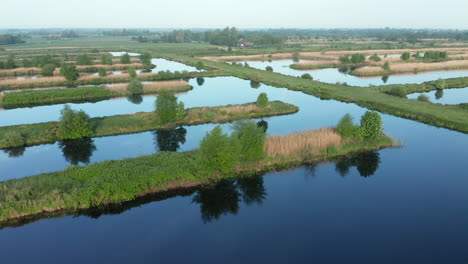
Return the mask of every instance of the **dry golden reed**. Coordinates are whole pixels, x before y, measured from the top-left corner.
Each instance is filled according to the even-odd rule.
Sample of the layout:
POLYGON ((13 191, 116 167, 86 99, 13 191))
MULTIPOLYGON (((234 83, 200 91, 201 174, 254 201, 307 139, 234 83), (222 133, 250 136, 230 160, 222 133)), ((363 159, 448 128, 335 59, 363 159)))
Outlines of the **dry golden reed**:
POLYGON ((265 143, 265 152, 270 156, 281 155, 285 156, 292 155, 298 155, 308 151, 318 152, 319 151, 325 149, 330 146, 339 146, 342 140, 341 136, 332 128, 323 128, 325 129, 312 130, 281 136, 268 136, 265 143))

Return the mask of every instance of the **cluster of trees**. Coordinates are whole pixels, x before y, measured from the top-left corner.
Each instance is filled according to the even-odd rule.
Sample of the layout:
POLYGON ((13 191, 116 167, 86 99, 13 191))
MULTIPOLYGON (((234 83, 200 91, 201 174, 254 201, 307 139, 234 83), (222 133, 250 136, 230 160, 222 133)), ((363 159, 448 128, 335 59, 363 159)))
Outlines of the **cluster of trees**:
POLYGON ((349 55, 340 56, 339 59, 340 63, 343 64, 354 64, 363 63, 366 59, 365 55, 358 53, 355 54, 349 55))
POLYGON ((448 53, 445 51, 428 51, 426 52, 425 52, 422 58, 424 59, 431 60, 444 60, 448 58, 448 53))
POLYGON ((337 133, 341 135, 342 137, 347 139, 362 140, 373 140, 381 138, 383 135, 383 131, 382 120, 380 116, 377 112, 367 111, 361 118, 360 123, 360 127, 355 125, 351 116, 347 114, 340 120, 336 128, 337 133))
POLYGON ((79 38, 79 35, 73 30, 65 30, 60 33, 60 36, 63 38, 79 38))
POLYGON ((167 92, 163 92, 157 97, 156 102, 156 113, 160 123, 163 124, 174 123, 183 121, 186 115, 186 110, 183 102, 178 102, 177 97, 173 93, 167 92))
POLYGON ((7 34, 3 34, 1 35, 0 36, 0 45, 6 45, 23 43, 25 42, 24 38, 22 36, 7 34))

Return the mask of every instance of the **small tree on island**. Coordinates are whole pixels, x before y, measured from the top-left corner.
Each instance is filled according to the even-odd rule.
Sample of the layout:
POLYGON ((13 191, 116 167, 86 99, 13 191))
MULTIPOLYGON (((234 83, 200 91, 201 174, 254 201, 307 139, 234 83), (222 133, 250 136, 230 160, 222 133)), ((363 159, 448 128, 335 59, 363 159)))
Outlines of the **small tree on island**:
POLYGON ((361 118, 361 125, 359 128, 355 129, 355 136, 357 139, 366 140, 373 140, 382 137, 383 133, 382 121, 380 115, 376 112, 367 111, 361 118))
POLYGON ((269 101, 266 93, 261 93, 258 97, 256 103, 257 106, 263 107, 267 107, 269 103, 269 101))
POLYGON ((61 74, 70 82, 72 82, 78 79, 80 75, 76 67, 76 65, 68 63, 63 63, 60 70, 60 74, 61 74))
POLYGON ((302 73, 301 78, 306 79, 313 80, 313 77, 308 73, 304 73, 306 74, 303 74, 302 73))
POLYGON ((388 61, 383 64, 383 69, 386 71, 390 71, 390 65, 388 61))
POLYGON ((336 132, 342 136, 344 138, 352 138, 354 135, 356 127, 356 125, 354 125, 352 117, 348 114, 346 114, 339 122, 336 128, 336 132))
POLYGON ((200 143, 198 159, 200 166, 203 170, 204 174, 203 176, 210 176, 214 173, 219 172, 226 174, 231 172, 238 163, 240 155, 240 145, 237 136, 223 134, 222 128, 220 126, 216 126, 212 131, 207 133, 200 143))
POLYGON ((105 65, 111 65, 113 64, 112 57, 110 54, 103 54, 101 57, 101 63, 105 65))
POLYGON ((404 52, 403 54, 402 52, 401 59, 404 60, 405 60, 405 61, 410 59, 411 57, 410 53, 408 52, 404 52))
POLYGON ((264 69, 269 72, 273 72, 273 68, 270 66, 268 66, 264 69))
POLYGON ((132 79, 136 78, 137 74, 135 69, 133 68, 129 68, 128 71, 129 75, 132 79))
POLYGON ((121 63, 124 64, 129 64, 131 63, 131 59, 129 54, 127 53, 126 53, 122 55, 121 58, 121 63))
POLYGON ((130 81, 127 87, 127 89, 130 93, 132 95, 139 95, 143 93, 143 85, 140 80, 134 79, 130 81))
POLYGON ((41 75, 46 76, 53 76, 54 74, 54 70, 55 72, 56 65, 52 63, 49 63, 42 66, 41 71, 41 75))
POLYGON ((264 157, 264 148, 266 137, 265 131, 263 127, 259 127, 256 123, 252 121, 244 122, 240 121, 233 124, 233 135, 237 136, 240 144, 240 155, 241 159, 251 161, 259 160, 264 157))
POLYGON ((99 68, 98 70, 98 74, 100 77, 104 77, 107 76, 107 72, 105 68, 99 68))
POLYGON ((176 112, 176 120, 177 122, 181 122, 184 121, 186 115, 186 111, 185 106, 183 102, 179 102, 177 105, 176 112))
POLYGON ((77 139, 87 137, 91 137, 93 132, 92 127, 89 116, 85 112, 81 110, 80 111, 72 110, 69 105, 65 105, 61 112, 61 116, 58 129, 57 134, 60 139, 77 139))
POLYGON ((198 61, 196 65, 196 69, 199 70, 203 70, 205 67, 202 61, 198 61))
POLYGON ((165 124, 178 121, 177 119, 178 115, 177 113, 178 111, 178 107, 177 98, 173 93, 167 92, 163 92, 157 97, 156 102, 156 111, 155 111, 158 117, 160 122, 163 124, 165 124))

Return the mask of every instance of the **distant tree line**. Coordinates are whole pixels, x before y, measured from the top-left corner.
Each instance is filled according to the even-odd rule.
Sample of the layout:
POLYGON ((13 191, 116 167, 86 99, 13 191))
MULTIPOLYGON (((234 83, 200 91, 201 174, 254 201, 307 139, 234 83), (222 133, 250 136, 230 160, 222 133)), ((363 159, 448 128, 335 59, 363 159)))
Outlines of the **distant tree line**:
POLYGON ((18 35, 4 34, 2 35, 0 35, 0 45, 6 45, 15 44, 24 43, 25 41, 23 37, 18 35))

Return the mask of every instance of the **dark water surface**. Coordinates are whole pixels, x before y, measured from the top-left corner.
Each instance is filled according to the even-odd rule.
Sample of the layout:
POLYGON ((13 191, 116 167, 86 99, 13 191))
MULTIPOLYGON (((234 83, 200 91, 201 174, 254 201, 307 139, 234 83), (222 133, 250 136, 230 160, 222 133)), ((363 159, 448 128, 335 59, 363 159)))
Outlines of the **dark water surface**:
MULTIPOLYGON (((404 143, 401 148, 358 154, 338 162, 306 166, 278 172, 267 173, 261 177, 222 182, 216 186, 189 192, 184 195, 125 208, 113 214, 45 219, 19 227, 0 229, 0 251, 2 263, 468 263, 468 166, 466 159, 468 152, 468 135, 430 126, 413 121, 382 114, 386 133, 404 143)), ((11 157, 6 153, 0 154, 0 180, 31 176, 39 171, 53 171, 63 168, 74 161, 79 164, 110 159, 116 159, 154 153, 162 149, 190 150, 197 147, 199 141, 214 125, 210 124, 169 131, 151 132, 93 139, 93 142, 58 143, 27 148, 21 157, 11 157), (174 143, 164 138, 179 138, 174 143)), ((345 113, 350 113, 357 120, 367 110, 355 105, 323 100, 300 93, 262 85, 258 88, 252 88, 249 82, 232 77, 205 78, 204 84, 200 87, 193 79, 194 90, 179 96, 188 106, 217 105, 254 101, 260 92, 267 92, 270 98, 295 104, 302 109, 294 115, 267 118, 269 134, 283 134, 310 129, 335 125, 345 113)), ((125 99, 113 101, 95 110, 90 106, 83 109, 95 116, 106 111, 150 111, 155 97, 144 97, 143 103, 134 106, 125 99)))

